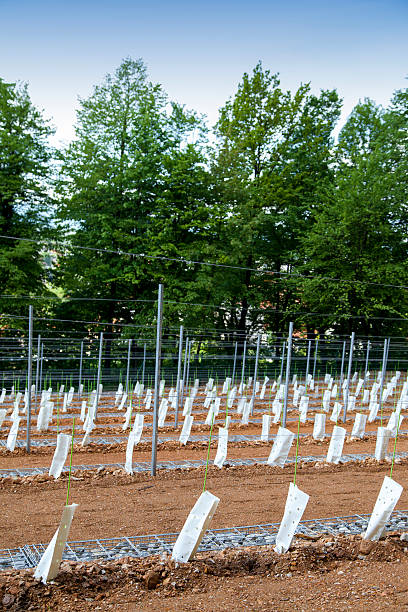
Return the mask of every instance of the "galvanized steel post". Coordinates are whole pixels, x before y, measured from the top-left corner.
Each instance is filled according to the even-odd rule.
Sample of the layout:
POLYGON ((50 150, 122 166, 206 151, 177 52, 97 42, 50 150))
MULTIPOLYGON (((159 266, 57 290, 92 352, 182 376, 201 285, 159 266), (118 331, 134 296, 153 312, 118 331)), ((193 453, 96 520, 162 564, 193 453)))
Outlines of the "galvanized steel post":
POLYGON ((157 325, 156 332, 156 346, 155 369, 154 401, 152 437, 151 475, 155 477, 157 466, 157 442, 158 416, 159 400, 160 380, 161 354, 162 332, 163 300, 163 285, 159 283, 158 296, 157 325))
POLYGON ((32 383, 32 352, 33 330, 33 308, 30 304, 29 309, 29 325, 28 348, 27 378, 28 396, 27 414, 26 427, 26 450, 29 454, 31 451, 31 419, 32 397, 31 389, 32 383))
POLYGON ((353 356, 354 344, 355 336, 355 332, 352 332, 351 337, 348 366, 347 377, 347 381, 344 399, 343 420, 345 424, 347 416, 347 412, 349 393, 349 389, 351 377, 352 362, 353 356))
POLYGON ((175 428, 179 427, 178 426, 178 415, 180 395, 180 383, 181 369, 182 357, 183 337, 183 333, 184 329, 182 324, 180 327, 179 339, 178 356, 177 374, 176 391, 175 421, 175 428))
POLYGON ((283 410, 282 427, 286 428, 286 421, 288 400, 289 388, 290 371, 291 361, 292 348, 293 326, 293 322, 290 322, 289 327, 289 334, 287 343, 288 343, 287 351, 286 374, 285 386, 284 403, 283 410))

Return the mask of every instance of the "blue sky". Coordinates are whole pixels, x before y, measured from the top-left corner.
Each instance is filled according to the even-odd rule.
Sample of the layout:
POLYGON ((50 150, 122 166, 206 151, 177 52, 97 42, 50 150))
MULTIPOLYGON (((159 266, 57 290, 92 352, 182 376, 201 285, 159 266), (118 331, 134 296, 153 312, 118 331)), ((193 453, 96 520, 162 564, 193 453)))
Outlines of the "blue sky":
POLYGON ((72 137, 78 95, 86 97, 107 72, 113 72, 123 57, 143 58, 148 67, 150 78, 162 84, 170 97, 206 115, 211 124, 216 121, 218 108, 234 93, 243 73, 251 71, 259 59, 273 72, 279 72, 283 88, 295 89, 301 82, 311 81, 312 89, 336 88, 344 99, 343 121, 359 99, 367 96, 385 105, 395 89, 408 87, 408 0, 326 0, 295 0, 284 2, 257 0, 181 1, 97 0, 0 0, 0 76, 9 81, 28 81, 32 99, 57 126, 57 139, 67 140, 72 137))

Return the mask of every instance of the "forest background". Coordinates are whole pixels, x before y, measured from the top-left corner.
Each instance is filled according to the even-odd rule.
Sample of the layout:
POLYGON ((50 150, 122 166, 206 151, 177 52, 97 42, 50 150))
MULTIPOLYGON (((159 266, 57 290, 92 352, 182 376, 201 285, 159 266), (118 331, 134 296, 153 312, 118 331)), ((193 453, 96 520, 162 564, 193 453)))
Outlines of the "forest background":
POLYGON ((75 330, 90 333, 86 321, 100 321, 99 331, 135 336, 136 331, 127 324, 150 325, 155 320, 158 283, 165 284, 165 333, 181 324, 213 330, 228 336, 263 333, 271 337, 285 334, 289 321, 294 321, 296 332, 311 338, 326 334, 407 335, 408 111, 408 89, 396 91, 385 109, 367 98, 358 104, 334 138, 343 103, 336 89, 313 94, 309 83, 300 84, 296 91, 282 90, 279 78, 259 62, 251 73, 243 75, 237 90, 219 111, 219 121, 211 128, 199 114, 171 101, 159 84, 150 81, 144 61, 127 58, 79 103, 74 140, 58 150, 50 146, 53 124, 32 104, 27 85, 0 80, 0 264, 2 335, 11 328, 25 332, 28 303, 34 303, 36 316, 54 320, 53 327, 67 328, 66 320, 75 320, 75 330))

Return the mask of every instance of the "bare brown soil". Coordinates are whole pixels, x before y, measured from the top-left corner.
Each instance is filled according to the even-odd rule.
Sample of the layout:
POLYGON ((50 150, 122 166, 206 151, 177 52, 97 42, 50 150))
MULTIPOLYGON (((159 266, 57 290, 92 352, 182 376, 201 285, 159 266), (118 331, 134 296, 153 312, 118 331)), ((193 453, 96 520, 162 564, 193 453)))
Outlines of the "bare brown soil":
POLYGON ((233 610, 248 610, 259 612, 302 610, 306 612, 325 610, 347 611, 352 609, 358 612, 407 609, 408 603, 408 550, 398 538, 389 537, 384 541, 367 546, 357 536, 348 538, 321 538, 314 542, 297 541, 290 552, 279 556, 269 547, 198 555, 194 561, 178 567, 170 560, 156 557, 140 560, 127 558, 114 562, 94 564, 89 563, 73 564, 64 561, 59 575, 52 584, 44 585, 34 580, 31 571, 17 572, 3 572, 0 576, 0 602, 3 610, 57 610, 61 612, 89 610, 121 610, 143 612, 152 610, 217 612, 233 610))
MULTIPOLYGON (((53 584, 44 586, 34 581, 31 572, 0 572, 0 610, 134 610, 187 611, 255 610, 259 612, 281 610, 408 610, 408 549, 396 538, 389 538, 362 553, 359 538, 337 539, 328 546, 324 537, 316 542, 299 541, 289 553, 278 557, 270 548, 229 551, 198 556, 197 560, 179 568, 158 558, 143 560, 126 559, 110 563, 63 565, 61 573, 53 584)), ((179 531, 203 487, 204 468, 160 471, 154 479, 147 473, 128 475, 119 468, 72 472, 69 502, 79 503, 68 539, 76 540, 179 531)), ((229 442, 227 461, 222 470, 209 465, 207 488, 221 500, 211 526, 217 528, 260 523, 276 523, 281 521, 289 484, 294 479, 294 467, 274 468, 268 466, 230 467, 228 459, 267 457, 273 444, 256 441, 229 442)), ((302 455, 326 456, 329 440, 315 442, 312 438, 313 423, 300 424, 300 432, 309 434, 299 440, 298 486, 311 496, 303 519, 371 512, 384 477, 390 473, 390 462, 377 463, 374 459, 335 466, 323 463, 302 463, 302 455)), ((46 475, 0 479, 0 549, 50 541, 60 518, 67 492, 68 477, 65 473, 56 481, 46 475)), ((177 442, 178 434, 170 425, 175 415, 169 410, 168 425, 158 433, 175 438, 159 445, 157 461, 206 459, 207 443, 192 440, 184 448, 177 442)), ((73 465, 125 463, 125 443, 108 445, 74 446, 73 465)), ((49 466, 55 447, 33 447, 29 456, 23 448, 11 453, 0 449, 0 469, 49 466)), ((106 417, 104 413, 113 411, 112 398, 104 397, 93 436, 127 435, 122 431, 123 412, 116 417, 106 417), (115 428, 105 427, 109 423, 117 423, 115 428)), ((346 439, 344 453, 374 454, 375 435, 359 440, 346 439)), ((146 441, 134 448, 133 462, 149 462, 151 457, 151 443, 146 441)), ((231 423, 230 434, 261 435, 259 423, 246 426, 231 423)), ((408 460, 397 460, 392 476, 404 486, 408 475, 408 460)), ((397 451, 408 451, 408 436, 398 437, 397 451)), ((408 509, 408 492, 404 489, 397 508, 408 509)), ((56 437, 56 431, 36 434, 33 427, 33 437, 51 439, 56 437)), ((209 433, 209 426, 195 425, 191 434, 209 433)), ((195 420, 204 420, 207 411, 194 409, 195 420)), ((77 404, 72 412, 77 415, 76 437, 81 431, 77 404)), ((213 440, 210 451, 210 463, 215 457, 217 441, 213 440)), ((389 402, 384 409, 384 425, 393 406, 389 402)), ((327 414, 326 432, 330 435, 333 426, 327 414)), ((289 421, 287 427, 296 433, 297 421, 289 421)), ((367 425, 367 430, 376 431, 379 421, 367 425)), ((350 434, 355 412, 345 426, 350 434)), ((1 431, 1 439, 7 437, 7 421, 1 431)), ((222 425, 225 412, 218 417, 217 425, 222 425)), ((25 438, 23 421, 19 438, 25 438)), ((71 418, 58 421, 69 425, 71 418)), ((151 435, 151 429, 145 428, 144 435, 151 435)), ((271 434, 276 433, 278 425, 273 425, 271 434)), ((269 405, 266 401, 263 406, 267 412, 269 405)), ((295 443, 290 454, 295 455, 295 443)))

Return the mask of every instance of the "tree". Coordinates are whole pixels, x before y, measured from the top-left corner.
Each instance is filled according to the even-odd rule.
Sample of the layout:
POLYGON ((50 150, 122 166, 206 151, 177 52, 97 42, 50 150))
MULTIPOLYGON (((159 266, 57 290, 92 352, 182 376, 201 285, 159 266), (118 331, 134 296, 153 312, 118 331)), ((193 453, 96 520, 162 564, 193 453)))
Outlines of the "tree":
MULTIPOLYGON (((26 242, 22 240, 8 240, 0 236, 0 281, 3 294, 21 295, 46 293, 46 272, 43 264, 38 239, 46 237, 52 216, 50 192, 50 180, 52 151, 48 143, 48 137, 54 132, 48 121, 44 120, 41 113, 31 102, 27 86, 8 83, 0 78, 0 235, 28 239, 34 242, 26 242)), ((1 300, 2 313, 25 313, 27 301, 14 300, 11 307, 9 301, 1 300)))
POLYGON ((245 271, 222 272, 217 278, 224 288, 225 310, 224 324, 242 330, 255 329, 266 322, 274 332, 280 331, 284 322, 283 312, 296 300, 282 276, 298 258, 297 251, 302 233, 306 232, 311 220, 311 212, 332 178, 330 169, 332 138, 332 131, 340 113, 340 101, 335 91, 324 91, 318 96, 310 95, 310 85, 301 85, 295 93, 281 90, 278 76, 272 74, 258 63, 251 76, 245 73, 235 96, 221 110, 216 129, 219 140, 214 172, 219 184, 225 210, 226 223, 221 241, 222 262, 237 266, 244 266, 245 271), (272 269, 273 274, 263 272, 272 269))
POLYGON ((408 281, 407 262, 407 186, 406 182, 408 118, 406 111, 406 95, 400 91, 394 98, 392 106, 384 111, 368 99, 357 105, 340 133, 337 151, 336 185, 329 200, 317 212, 315 225, 304 241, 308 262, 304 270, 316 277, 303 282, 303 306, 324 316, 315 318, 316 329, 324 330, 330 328, 340 332, 357 332, 369 334, 386 334, 407 328, 398 319, 407 317, 407 291, 399 287, 408 281))
MULTIPOLYGON (((113 75, 108 75, 101 85, 96 86, 88 99, 80 101, 76 129, 76 138, 63 154, 63 164, 59 190, 61 195, 60 218, 65 223, 73 246, 93 247, 93 251, 68 248, 59 260, 61 285, 69 298, 88 296, 101 301, 86 300, 79 303, 68 299, 62 306, 61 312, 81 318, 121 323, 152 324, 158 282, 164 281, 176 297, 183 293, 183 284, 191 280, 191 269, 172 260, 197 251, 197 242, 207 239, 201 230, 208 222, 209 214, 205 207, 206 191, 206 173, 204 167, 204 131, 200 119, 177 104, 170 102, 160 86, 149 82, 143 61, 125 59, 113 75)), ((177 320, 178 311, 167 310, 167 322, 171 312, 177 320)))

